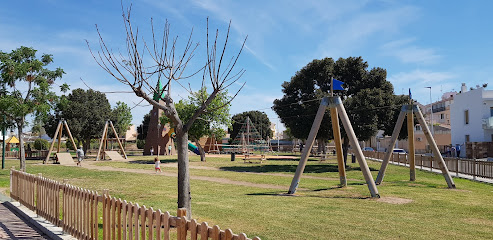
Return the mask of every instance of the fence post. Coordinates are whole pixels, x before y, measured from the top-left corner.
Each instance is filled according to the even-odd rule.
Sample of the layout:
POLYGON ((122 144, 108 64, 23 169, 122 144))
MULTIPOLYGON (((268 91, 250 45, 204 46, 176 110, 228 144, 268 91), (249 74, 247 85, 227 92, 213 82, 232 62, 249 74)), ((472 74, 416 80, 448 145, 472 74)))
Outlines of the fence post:
POLYGON ((180 220, 176 222, 177 232, 177 239, 180 240, 184 240, 186 239, 187 231, 186 209, 187 208, 179 208, 177 211, 177 216, 180 217, 180 220))
POLYGON ((476 159, 473 155, 473 180, 476 180, 476 159))
POLYGON ((12 178, 13 180, 13 171, 15 171, 15 166, 13 166, 11 167, 10 176, 10 193, 12 194, 13 185, 12 182, 13 184, 12 178))
POLYGON ((456 175, 458 178, 459 174, 459 159, 457 156, 456 161, 456 175))

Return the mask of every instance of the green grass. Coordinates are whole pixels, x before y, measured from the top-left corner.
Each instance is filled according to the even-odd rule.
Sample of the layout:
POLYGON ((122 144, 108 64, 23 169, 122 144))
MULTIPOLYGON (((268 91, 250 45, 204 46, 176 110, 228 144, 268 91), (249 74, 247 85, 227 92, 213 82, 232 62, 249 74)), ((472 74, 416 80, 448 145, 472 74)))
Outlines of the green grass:
MULTIPOLYGON (((356 164, 350 164, 347 172, 348 180, 348 188, 339 188, 337 165, 334 160, 323 162, 313 159, 308 162, 304 175, 323 178, 302 178, 296 196, 283 196, 289 187, 298 161, 286 160, 270 160, 263 164, 246 164, 237 157, 237 161, 231 162, 229 158, 216 158, 208 157, 205 163, 201 162, 197 156, 191 156, 189 165, 207 167, 206 169, 191 169, 191 175, 221 178, 244 182, 269 184, 283 187, 280 189, 273 189, 225 184, 201 180, 191 180, 193 217, 200 221, 207 221, 209 225, 216 224, 223 228, 230 228, 236 233, 245 232, 249 237, 258 236, 264 239, 463 239, 490 239, 493 233, 493 186, 462 179, 454 179, 458 190, 449 190, 442 175, 417 171, 417 181, 409 182, 409 168, 389 165, 383 184, 377 187, 382 197, 393 197, 413 200, 406 204, 393 204, 370 199, 368 189, 356 164)), ((164 167, 164 175, 89 170, 83 168, 48 165, 36 165, 28 160, 28 173, 43 173, 43 176, 59 180, 68 179, 71 184, 100 192, 104 189, 109 189, 110 195, 175 214, 176 210, 176 178, 166 173, 177 173, 176 167, 164 167)), ((129 168, 153 170, 152 157, 141 157, 135 157, 133 163, 109 162, 101 162, 97 165, 119 168, 129 168)), ((18 161, 7 160, 6 170, 0 171, 0 187, 8 188, 10 165, 18 166, 18 161)), ((381 164, 368 161, 374 178, 381 164)), ((163 158, 162 162, 177 162, 172 156, 163 158)))

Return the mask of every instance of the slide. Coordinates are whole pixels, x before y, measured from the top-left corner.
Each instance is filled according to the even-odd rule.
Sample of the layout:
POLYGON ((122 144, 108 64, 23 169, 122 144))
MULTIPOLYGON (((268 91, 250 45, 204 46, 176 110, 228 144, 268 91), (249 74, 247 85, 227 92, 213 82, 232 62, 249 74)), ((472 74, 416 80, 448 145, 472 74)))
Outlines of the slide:
POLYGON ((199 149, 193 144, 190 142, 188 144, 188 149, 198 155, 200 155, 199 149))

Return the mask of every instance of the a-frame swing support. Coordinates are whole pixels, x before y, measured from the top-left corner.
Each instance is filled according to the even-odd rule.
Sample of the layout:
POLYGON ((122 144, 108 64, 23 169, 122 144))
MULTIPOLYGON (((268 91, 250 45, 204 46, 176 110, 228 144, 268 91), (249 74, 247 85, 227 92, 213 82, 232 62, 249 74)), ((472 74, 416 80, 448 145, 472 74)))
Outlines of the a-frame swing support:
POLYGON ((62 119, 63 120, 60 120, 56 129, 55 134, 54 134, 52 143, 51 143, 49 151, 44 161, 43 160, 43 164, 46 164, 48 162, 54 147, 55 141, 58 137, 57 153, 60 152, 61 141, 62 131, 63 133, 63 128, 64 126, 66 130, 71 141, 75 150, 77 147, 71 133, 67 123, 66 120, 62 119))
POLYGON ((390 160, 394 147, 396 141, 403 124, 404 120, 407 114, 408 119, 408 137, 410 144, 410 181, 415 181, 414 145, 414 136, 414 126, 412 121, 413 117, 413 113, 415 113, 416 117, 431 148, 434 157, 438 160, 439 166, 446 181, 449 188, 456 188, 453 180, 449 172, 445 162, 441 155, 434 139, 430 132, 428 127, 420 110, 417 105, 404 105, 402 107, 389 144, 376 180, 376 184, 380 184, 383 180, 387 166, 390 160), (412 130, 412 134, 409 134, 411 132, 412 130))
POLYGON ((324 97, 322 100, 311 129, 301 156, 300 161, 288 192, 288 194, 294 194, 296 191, 307 162, 309 154, 314 144, 315 139, 321 124, 324 115, 327 108, 331 108, 332 121, 333 121, 332 125, 334 129, 334 137, 336 140, 336 148, 341 185, 345 186, 346 182, 346 178, 344 164, 342 161, 342 146, 338 148, 337 144, 341 145, 338 119, 338 115, 341 119, 342 123, 350 141, 350 143, 355 149, 355 154, 371 195, 371 197, 380 197, 377 188, 370 171, 351 124, 341 100, 338 96, 324 97), (338 132, 339 136, 336 136, 338 132))
POLYGON ((124 149, 119 137, 116 131, 112 122, 113 121, 108 120, 105 125, 100 143, 97 156, 95 161, 99 161, 100 159, 100 157, 104 157, 104 152, 107 147, 107 144, 108 132, 110 126, 113 132, 116 137, 119 147, 123 154, 125 159, 127 159, 127 156, 124 149))

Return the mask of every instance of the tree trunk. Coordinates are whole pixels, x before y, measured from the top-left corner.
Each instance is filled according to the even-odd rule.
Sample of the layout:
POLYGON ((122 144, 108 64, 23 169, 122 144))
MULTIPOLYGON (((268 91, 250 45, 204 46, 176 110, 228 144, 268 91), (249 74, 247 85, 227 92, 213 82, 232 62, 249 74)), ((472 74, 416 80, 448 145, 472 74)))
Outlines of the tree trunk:
POLYGON ((16 125, 18 125, 18 129, 19 147, 19 151, 20 167, 20 171, 26 172, 26 162, 25 155, 24 142, 22 137, 23 131, 23 120, 16 125))
POLYGON ((191 205, 191 199, 190 180, 189 182, 190 176, 189 167, 188 144, 188 133, 177 130, 176 134, 176 143, 178 158, 178 208, 186 208, 187 212, 187 218, 191 219, 192 214, 191 205))
POLYGON ((83 141, 83 150, 86 156, 88 153, 89 148, 90 150, 90 145, 91 139, 89 138, 83 141))
POLYGON ((347 166, 347 161, 348 151, 349 143, 349 139, 346 135, 343 139, 343 144, 342 146, 343 150, 343 154, 344 164, 346 168, 347 166))
POLYGON ((195 142, 200 153, 200 157, 202 162, 206 162, 206 157, 205 152, 203 148, 199 142, 200 141, 195 141, 195 142))

